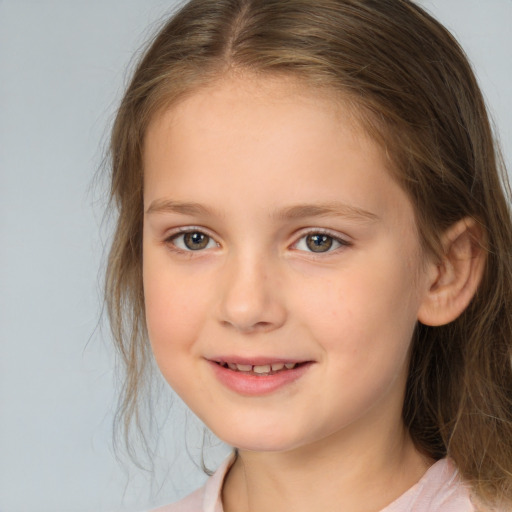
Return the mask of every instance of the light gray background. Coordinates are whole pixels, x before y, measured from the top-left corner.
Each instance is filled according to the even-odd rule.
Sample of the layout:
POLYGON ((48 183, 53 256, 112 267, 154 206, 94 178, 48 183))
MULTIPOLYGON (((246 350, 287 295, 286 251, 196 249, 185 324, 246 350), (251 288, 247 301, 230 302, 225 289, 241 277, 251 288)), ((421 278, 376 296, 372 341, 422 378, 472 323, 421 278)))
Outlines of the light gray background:
MULTIPOLYGON (((197 487, 206 477, 193 463, 199 460, 202 427, 188 417, 179 401, 172 409, 170 421, 164 431, 154 477, 116 461, 111 448, 112 414, 115 403, 114 360, 107 331, 97 329, 101 306, 100 277, 109 224, 102 222, 104 201, 91 187, 94 173, 99 166, 109 124, 123 87, 130 58, 174 4, 160 0, 0 0, 0 455, 0 512, 75 512, 138 511, 173 500, 197 487), (186 428, 188 443, 184 449, 186 428)), ((512 158, 512 0, 426 0, 421 2, 456 34, 472 60, 497 125, 510 170, 512 158)), ((215 464, 223 455, 218 450, 209 459, 215 464)))

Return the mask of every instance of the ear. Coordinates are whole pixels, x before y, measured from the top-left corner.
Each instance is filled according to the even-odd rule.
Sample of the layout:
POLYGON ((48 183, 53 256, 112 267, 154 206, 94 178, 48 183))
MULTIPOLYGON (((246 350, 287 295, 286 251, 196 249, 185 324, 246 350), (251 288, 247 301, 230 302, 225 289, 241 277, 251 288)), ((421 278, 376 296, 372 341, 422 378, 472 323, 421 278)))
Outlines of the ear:
POLYGON ((486 260, 485 239, 483 229, 473 218, 464 218, 456 223, 447 230, 442 238, 443 253, 440 261, 430 263, 430 269, 426 292, 418 313, 418 320, 425 325, 438 326, 449 323, 457 318, 466 308, 475 294, 483 275, 486 260))

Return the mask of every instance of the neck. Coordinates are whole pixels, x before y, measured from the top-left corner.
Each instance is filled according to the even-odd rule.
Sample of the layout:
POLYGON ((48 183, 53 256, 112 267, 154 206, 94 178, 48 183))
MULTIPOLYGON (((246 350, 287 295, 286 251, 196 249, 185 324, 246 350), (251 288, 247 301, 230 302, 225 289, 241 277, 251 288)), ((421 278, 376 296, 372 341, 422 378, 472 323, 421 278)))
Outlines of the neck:
POLYGON ((226 478, 223 490, 224 512, 261 512, 272 510, 283 512, 310 512, 317 509, 326 512, 343 510, 347 512, 378 512, 396 499, 419 480, 432 462, 417 451, 404 427, 400 424, 376 437, 371 429, 367 432, 358 432, 357 441, 345 432, 340 432, 304 447, 282 452, 261 452, 239 451, 238 457, 226 478))

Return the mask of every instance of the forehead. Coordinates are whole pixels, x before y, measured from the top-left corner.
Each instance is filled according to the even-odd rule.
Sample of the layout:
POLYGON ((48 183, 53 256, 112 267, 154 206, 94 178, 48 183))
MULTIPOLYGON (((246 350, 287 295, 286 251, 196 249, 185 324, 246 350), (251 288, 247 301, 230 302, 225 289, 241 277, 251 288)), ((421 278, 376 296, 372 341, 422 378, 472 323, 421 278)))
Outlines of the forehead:
POLYGON ((173 199, 188 200, 192 188, 195 196, 210 201, 218 197, 225 207, 234 202, 233 195, 249 199, 256 195, 269 207, 276 208, 284 202, 314 202, 316 197, 326 201, 345 201, 349 204, 360 203, 358 207, 368 210, 368 203, 377 209, 387 207, 393 196, 398 194, 403 202, 405 196, 398 191, 388 171, 389 162, 386 154, 364 131, 351 105, 333 94, 315 91, 299 82, 291 80, 271 80, 239 78, 227 79, 201 89, 156 116, 147 130, 144 155, 145 183, 145 204, 171 194, 173 199), (383 185, 390 189, 391 195, 382 195, 383 185))
POLYGON ((255 148, 265 140, 266 144, 274 143, 284 151, 287 142, 292 142, 298 151, 297 139, 304 137, 310 142, 299 149, 317 148, 320 140, 327 144, 342 135, 345 140, 361 147, 362 151, 376 151, 376 146, 364 130, 353 103, 328 88, 314 89, 306 83, 290 77, 259 77, 243 75, 218 80, 191 93, 169 107, 157 112, 148 126, 144 140, 144 159, 145 169, 151 168, 152 154, 164 146, 178 150, 173 152, 176 157, 190 145, 199 142, 197 155, 207 149, 206 143, 216 138, 218 142, 223 142, 217 149, 217 157, 222 149, 232 149, 234 144, 250 138, 255 148), (233 144, 229 145, 228 133, 233 144))
POLYGON ((362 143, 364 138, 369 140, 359 116, 359 108, 349 97, 326 86, 314 87, 305 80, 293 76, 281 75, 272 75, 258 76, 250 73, 232 74, 212 80, 183 95, 175 102, 157 111, 148 126, 145 137, 145 147, 155 130, 168 129, 179 124, 196 120, 203 127, 216 126, 218 121, 226 122, 231 115, 231 122, 237 121, 241 124, 251 121, 256 124, 260 112, 262 117, 272 113, 271 120, 275 127, 278 127, 283 115, 289 116, 293 111, 302 116, 309 110, 310 115, 313 111, 321 112, 334 120, 357 129, 357 137, 362 143))

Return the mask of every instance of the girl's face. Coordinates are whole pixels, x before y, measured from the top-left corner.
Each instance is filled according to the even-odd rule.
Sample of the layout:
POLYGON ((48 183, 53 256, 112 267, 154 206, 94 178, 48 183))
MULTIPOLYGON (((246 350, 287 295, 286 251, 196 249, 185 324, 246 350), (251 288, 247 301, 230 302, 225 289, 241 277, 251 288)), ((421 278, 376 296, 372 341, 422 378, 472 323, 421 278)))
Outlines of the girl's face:
POLYGON ((419 309, 428 288, 411 202, 386 169, 386 156, 335 101, 287 82, 240 79, 226 80, 194 94, 153 120, 145 144, 143 272, 147 325, 155 358, 165 378, 196 414, 224 441, 242 449, 261 451, 291 450, 334 436, 371 440, 400 426, 410 343, 419 309))

